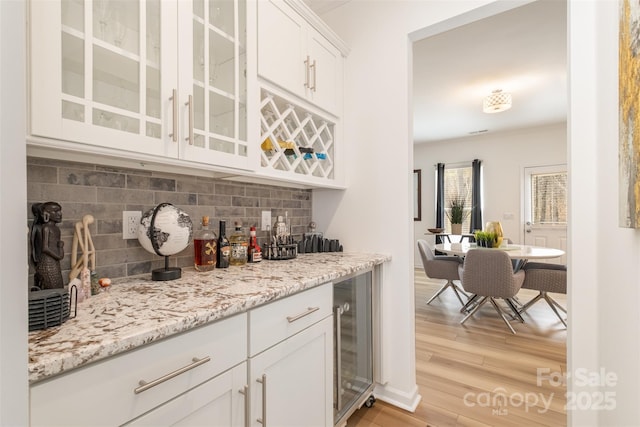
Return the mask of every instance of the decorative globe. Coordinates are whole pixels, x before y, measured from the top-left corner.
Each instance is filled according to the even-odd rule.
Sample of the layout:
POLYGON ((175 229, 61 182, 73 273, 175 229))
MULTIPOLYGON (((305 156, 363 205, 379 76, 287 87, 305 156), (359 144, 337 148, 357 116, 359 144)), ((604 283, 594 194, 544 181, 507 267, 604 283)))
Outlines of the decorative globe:
POLYGON ((168 203, 162 203, 148 211, 142 216, 138 230, 138 239, 143 248, 150 252, 165 257, 165 268, 152 270, 152 280, 173 280, 181 277, 181 269, 177 267, 169 267, 169 256, 180 252, 188 246, 192 239, 192 222, 189 216, 183 210, 168 203))
POLYGON ((138 239, 143 248, 152 253, 162 256, 169 256, 180 252, 188 246, 192 239, 193 226, 189 215, 179 208, 167 203, 163 203, 149 210, 142 216, 138 230, 138 239))

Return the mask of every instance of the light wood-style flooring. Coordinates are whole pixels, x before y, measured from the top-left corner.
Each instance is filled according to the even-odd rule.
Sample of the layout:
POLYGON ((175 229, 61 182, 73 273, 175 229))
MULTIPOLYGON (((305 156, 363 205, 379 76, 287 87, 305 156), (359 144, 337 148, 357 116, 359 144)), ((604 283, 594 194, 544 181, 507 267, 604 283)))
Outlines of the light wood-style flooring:
MULTIPOLYGON (((511 321, 517 334, 512 334, 489 303, 463 325, 458 324, 464 315, 459 312, 460 304, 450 288, 428 306, 426 302, 440 287, 442 282, 429 280, 421 269, 415 269, 416 343, 416 377, 422 399, 414 414, 378 400, 372 408, 362 407, 348 419, 348 427, 457 426, 566 426, 565 397, 566 386, 558 385, 559 373, 566 372, 566 329, 544 301, 536 302, 524 316, 525 324, 511 321), (551 382, 544 376, 552 376, 551 382)), ((537 294, 532 290, 522 290, 517 297, 524 303, 537 294)), ((551 295, 566 308, 566 295, 551 295)))

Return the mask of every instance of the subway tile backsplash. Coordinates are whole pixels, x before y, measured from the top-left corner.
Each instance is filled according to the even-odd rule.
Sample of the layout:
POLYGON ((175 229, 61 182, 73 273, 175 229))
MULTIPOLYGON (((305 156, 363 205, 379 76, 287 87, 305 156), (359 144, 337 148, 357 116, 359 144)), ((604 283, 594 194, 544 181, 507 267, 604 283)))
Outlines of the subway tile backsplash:
MULTIPOLYGON (((311 190, 292 189, 267 185, 238 183, 218 179, 131 169, 122 169, 97 165, 29 157, 27 161, 27 211, 31 216, 31 203, 54 201, 62 205, 63 222, 59 226, 64 241, 65 257, 61 262, 64 282, 68 283, 68 273, 70 269, 73 232, 75 224, 86 214, 94 215, 95 220, 90 229, 96 251, 96 269, 100 277, 114 278, 147 273, 164 265, 164 259, 143 249, 136 239, 122 240, 122 211, 146 211, 163 202, 171 203, 181 208, 190 215, 196 230, 200 225, 202 215, 210 216, 212 229, 218 234, 219 220, 227 220, 227 236, 233 232, 235 221, 242 221, 244 231, 248 234, 248 226, 255 225, 258 229, 258 239, 260 244, 267 239, 267 233, 259 230, 262 210, 270 210, 274 221, 277 215, 288 213, 296 239, 300 238, 311 221, 311 190)), ((171 258, 171 266, 193 266, 193 249, 191 244, 187 249, 171 258)), ((30 227, 33 218, 29 216, 26 223, 30 227)), ((30 285, 33 272, 31 266, 30 285)))

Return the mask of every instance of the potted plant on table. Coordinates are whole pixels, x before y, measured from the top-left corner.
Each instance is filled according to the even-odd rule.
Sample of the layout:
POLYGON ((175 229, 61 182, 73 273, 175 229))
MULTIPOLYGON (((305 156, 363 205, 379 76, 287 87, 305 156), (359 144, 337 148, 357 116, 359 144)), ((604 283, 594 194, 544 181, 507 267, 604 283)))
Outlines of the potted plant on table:
POLYGON ((482 247, 491 248, 496 247, 497 236, 495 232, 479 231, 475 231, 474 236, 475 240, 478 247, 482 247))
POLYGON ((451 199, 449 206, 449 211, 446 212, 451 224, 451 234, 458 235, 462 235, 462 224, 466 218, 470 215, 470 210, 468 211, 465 210, 466 202, 465 198, 459 197, 451 199))

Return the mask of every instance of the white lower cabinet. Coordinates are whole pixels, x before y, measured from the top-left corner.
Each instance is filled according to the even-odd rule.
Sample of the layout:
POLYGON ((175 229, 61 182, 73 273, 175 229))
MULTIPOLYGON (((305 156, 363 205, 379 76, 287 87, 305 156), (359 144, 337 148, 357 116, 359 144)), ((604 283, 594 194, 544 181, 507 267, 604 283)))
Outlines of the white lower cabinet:
POLYGON ((30 426, 209 426, 232 427, 256 426, 285 427, 333 427, 333 340, 332 285, 328 283, 233 316, 88 365, 34 384, 30 387, 30 426))
MULTIPOLYGON (((215 379, 216 386, 226 387, 225 372, 235 372, 234 366, 245 366, 247 355, 247 314, 241 314, 207 325, 186 332, 86 366, 35 384, 30 389, 30 426, 113 426, 122 425, 170 401, 175 414, 184 419, 196 415, 200 408, 193 403, 198 389, 207 390, 212 394, 204 398, 210 402, 214 401, 216 392, 209 388, 208 381, 215 379), (188 395, 193 396, 182 399, 175 399, 188 395)), ((167 418, 162 425, 172 425, 167 418)), ((226 406, 223 412, 228 413, 226 406)))
POLYGON ((325 284, 249 311, 249 383, 251 402, 250 426, 305 427, 316 427, 333 426, 333 345, 332 284, 325 284))
POLYGON ((333 366, 332 347, 332 318, 328 317, 249 360, 251 397, 251 407, 250 426, 305 427, 320 427, 333 426, 332 377, 333 366))
POLYGON ((138 427, 145 426, 153 427, 168 426, 183 427, 204 426, 227 427, 244 427, 248 402, 246 382, 247 366, 245 362, 191 390, 125 425, 138 427))

